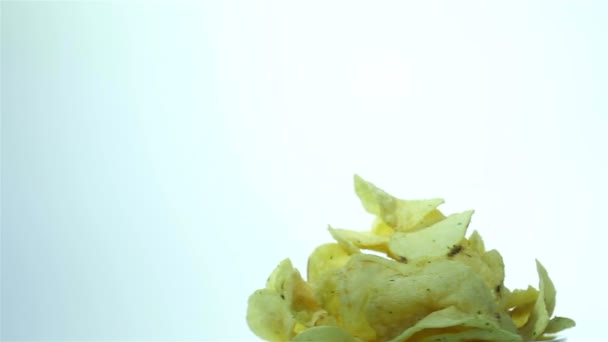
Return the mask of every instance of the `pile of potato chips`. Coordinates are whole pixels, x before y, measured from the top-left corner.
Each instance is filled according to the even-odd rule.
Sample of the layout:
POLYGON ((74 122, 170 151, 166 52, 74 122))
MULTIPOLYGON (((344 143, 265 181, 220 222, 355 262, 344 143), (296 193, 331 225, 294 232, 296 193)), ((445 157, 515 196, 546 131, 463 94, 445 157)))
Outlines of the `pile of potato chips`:
POLYGON ((376 217, 371 229, 365 232, 328 228, 336 242, 318 246, 309 257, 306 280, 288 259, 282 261, 269 277, 265 288, 255 291, 248 300, 247 321, 254 334, 268 341, 321 341, 346 342, 389 341, 393 342, 530 341, 551 339, 557 332, 575 326, 574 321, 568 318, 554 316, 556 290, 544 267, 537 261, 539 287, 511 290, 504 286, 505 271, 502 256, 495 250, 487 250, 481 237, 475 230, 467 239, 466 234, 473 210, 447 216, 437 209, 443 199, 405 200, 395 198, 359 176, 355 176, 355 190, 365 209, 376 217), (377 253, 364 253, 366 249, 377 253))

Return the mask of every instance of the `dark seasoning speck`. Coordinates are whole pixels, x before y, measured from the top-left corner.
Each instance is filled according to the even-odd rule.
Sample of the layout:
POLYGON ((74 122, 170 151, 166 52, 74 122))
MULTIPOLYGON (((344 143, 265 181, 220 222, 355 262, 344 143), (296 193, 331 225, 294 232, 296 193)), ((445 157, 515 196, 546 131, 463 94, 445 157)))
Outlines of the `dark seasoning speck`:
POLYGON ((463 247, 460 245, 456 245, 451 248, 447 255, 448 257, 452 257, 456 255, 462 251, 463 247))

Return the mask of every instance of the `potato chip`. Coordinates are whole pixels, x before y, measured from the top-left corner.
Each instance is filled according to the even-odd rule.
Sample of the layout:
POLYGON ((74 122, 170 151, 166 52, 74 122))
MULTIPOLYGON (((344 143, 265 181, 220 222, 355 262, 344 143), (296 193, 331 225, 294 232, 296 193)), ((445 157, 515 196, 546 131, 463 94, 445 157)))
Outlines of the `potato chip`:
POLYGON ((360 342, 361 340, 355 338, 340 328, 335 326, 318 326, 306 330, 300 334, 295 337, 292 341, 295 342, 360 342))
POLYGON ((431 336, 418 340, 420 342, 452 342, 473 341, 482 342, 480 341, 497 342, 508 342, 521 341, 520 337, 516 334, 504 330, 496 329, 489 330, 477 329, 468 329, 464 330, 459 330, 452 332, 448 330, 444 333, 441 333, 441 330, 434 332, 431 336))
POLYGON ((247 322, 255 334, 268 341, 417 342, 460 342, 465 341, 508 342, 550 339, 555 333, 575 326, 575 321, 564 317, 552 317, 555 309, 556 289, 545 268, 537 260, 538 290, 532 286, 512 291, 504 286, 505 266, 501 254, 494 249, 487 250, 481 235, 476 230, 466 239, 466 233, 473 211, 446 216, 436 207, 444 201, 439 199, 409 201, 396 198, 355 175, 355 189, 365 209, 376 216, 370 231, 355 231, 329 227, 329 232, 337 242, 320 245, 309 256, 306 282, 288 259, 283 260, 270 275, 265 288, 254 292, 248 299, 247 322))
POLYGON ((467 340, 469 336, 457 335, 466 333, 471 334, 478 330, 487 331, 486 336, 472 336, 471 340, 492 341, 496 341, 521 342, 521 337, 514 332, 506 330, 500 327, 496 319, 492 319, 491 316, 478 316, 463 312, 454 306, 450 306, 445 308, 431 313, 423 318, 414 325, 402 332, 401 334, 390 340, 390 342, 421 341, 460 341, 467 340), (450 336, 458 336, 454 339, 450 339, 450 336), (448 331, 449 335, 441 334, 448 331), (456 327, 460 329, 448 329, 456 327))
POLYGON ((575 321, 569 318, 556 316, 551 319, 548 324, 544 332, 544 333, 549 334, 553 334, 569 328, 571 328, 575 326, 575 321))
MULTIPOLYGON (((339 276, 338 284, 338 292, 342 293, 340 300, 340 325, 349 333, 366 341, 373 340, 383 341, 394 337, 432 312, 445 307, 454 306, 470 315, 494 317, 498 312, 490 290, 479 276, 468 266, 449 260, 436 260, 422 268, 415 265, 397 263, 377 256, 361 254, 352 257, 339 276)), ((507 324, 504 328, 510 328, 514 331, 515 327, 507 324)), ((504 315, 507 322, 509 316, 504 315)))
POLYGON ((549 276, 547 271, 541 263, 537 260, 536 262, 537 270, 539 277, 539 291, 543 293, 543 297, 549 316, 552 316, 555 308, 556 300, 556 290, 554 285, 552 281, 549 276))
POLYGON ((284 259, 275 269, 267 280, 266 288, 255 292, 249 299, 247 321, 252 331, 262 338, 281 341, 287 341, 296 331, 303 330, 302 326, 307 328, 322 321, 335 322, 335 320, 327 319, 321 315, 324 311, 317 301, 310 285, 302 279, 298 271, 292 265, 290 259, 284 259))
POLYGON ((340 229, 329 227, 329 230, 332 236, 341 244, 346 245, 345 248, 353 253, 359 252, 359 249, 367 249, 385 253, 388 252, 388 244, 389 238, 375 234, 371 232, 361 232, 344 229, 340 229))
POLYGON ((506 304, 506 308, 508 309, 516 307, 535 302, 538 296, 538 290, 531 286, 528 286, 528 288, 524 290, 522 289, 516 289, 510 293, 507 299, 506 304))
POLYGON ((290 339, 297 321, 293 318, 287 302, 276 292, 270 289, 262 289, 255 292, 249 297, 247 315, 246 319, 250 328, 257 336, 268 341, 286 341, 290 339))
POLYGON ((525 326, 528 322, 532 313, 535 309, 535 305, 536 301, 529 303, 525 303, 515 307, 510 312, 511 319, 517 328, 520 329, 525 326))
POLYGON ((472 250, 481 255, 486 252, 484 243, 482 238, 480 234, 475 230, 473 232, 467 240, 467 246, 472 250))
POLYGON ((538 276, 539 274, 539 294, 534 304, 534 307, 530 314, 529 318, 525 325, 520 330, 520 334, 525 338, 531 340, 535 339, 542 335, 547 327, 553 310, 555 305, 555 288, 546 270, 538 260, 536 261, 538 276))
POLYGON ((343 247, 337 243, 327 243, 316 248, 309 257, 307 269, 307 281, 312 284, 316 282, 322 274, 328 271, 339 268, 346 264, 350 258, 351 254, 343 247))
POLYGON ((372 230, 371 231, 373 234, 385 237, 389 237, 395 233, 395 230, 383 221, 382 220, 381 218, 377 217, 374 222, 372 226, 372 230))
POLYGON ((321 306, 334 320, 338 321, 341 319, 340 314, 340 294, 338 290, 338 274, 342 272, 342 267, 337 269, 332 269, 325 272, 320 275, 311 286, 316 299, 321 306))
POLYGON ((273 290, 281 296, 289 305, 290 310, 295 314, 302 314, 304 315, 311 314, 320 308, 314 296, 310 285, 301 278, 300 274, 292 265, 290 259, 284 259, 271 275, 267 282, 267 289, 273 290))
POLYGON ((407 231, 414 231, 425 228, 431 226, 440 221, 446 218, 440 210, 436 209, 435 209, 431 211, 425 216, 416 224, 410 228, 407 229, 407 231))
POLYGON ((462 213, 451 215, 444 219, 427 228, 411 232, 396 232, 389 240, 388 248, 391 256, 397 260, 405 260, 409 261, 422 258, 446 256, 463 240, 472 215, 474 211, 466 211, 462 213))
MULTIPOLYGON (((355 174, 355 190, 363 205, 366 211, 379 217, 389 226, 398 231, 409 231, 415 228, 421 228, 421 222, 443 202, 443 199, 415 200, 403 200, 395 198, 382 190, 371 183, 366 181, 359 176, 355 174)), ((435 218, 439 216, 437 213, 429 218, 427 222, 436 223, 435 218)))
POLYGON ((466 242, 465 242, 458 245, 458 253, 451 252, 448 256, 449 259, 462 263, 472 268, 484 281, 493 294, 497 303, 502 302, 502 295, 504 294, 505 290, 503 283, 504 281, 504 265, 502 262, 502 258, 498 252, 494 250, 481 254, 467 246, 466 242))

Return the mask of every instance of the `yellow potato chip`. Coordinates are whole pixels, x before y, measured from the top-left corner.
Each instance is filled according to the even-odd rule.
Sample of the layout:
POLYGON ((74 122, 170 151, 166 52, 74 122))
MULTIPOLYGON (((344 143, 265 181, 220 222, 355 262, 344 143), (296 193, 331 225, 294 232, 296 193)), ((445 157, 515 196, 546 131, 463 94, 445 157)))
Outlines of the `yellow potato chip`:
POLYGON ((309 257, 307 268, 307 281, 313 285, 322 274, 328 271, 342 267, 350 258, 351 254, 338 243, 327 243, 316 248, 309 257))
POLYGON ((539 274, 539 294, 534 304, 534 306, 526 323, 520 330, 520 334, 526 339, 533 340, 542 335, 549 323, 551 315, 549 312, 548 304, 551 305, 551 311, 553 310, 555 303, 555 289, 548 275, 546 270, 538 260, 536 261, 538 276, 539 274))
POLYGON ((484 243, 482 238, 480 234, 475 230, 473 232, 467 240, 467 243, 468 247, 476 252, 480 255, 481 255, 486 252, 484 243))
POLYGON ((309 284, 304 281, 297 270, 292 265, 290 259, 285 259, 278 265, 269 278, 267 282, 267 289, 273 290, 281 296, 289 305, 290 310, 295 314, 306 315, 304 316, 312 315, 312 313, 320 308, 315 298, 312 290, 309 284))
POLYGON ((498 295, 501 293, 501 289, 503 285, 505 276, 505 267, 503 259, 501 255, 497 250, 493 249, 486 252, 481 255, 481 259, 487 264, 491 274, 487 276, 494 282, 490 284, 495 291, 498 295))
POLYGON ((532 312, 535 308, 535 302, 525 303, 517 306, 510 311, 510 315, 513 322, 518 329, 522 328, 523 326, 527 324, 532 312))
POLYGON ((346 244, 346 249, 354 253, 359 251, 359 249, 368 249, 386 253, 388 250, 388 244, 389 238, 375 234, 371 232, 361 232, 343 229, 328 227, 331 234, 339 243, 346 244))
POLYGON ((263 339, 270 341, 286 341, 290 339, 293 333, 297 321, 292 315, 287 302, 276 292, 270 289, 263 289, 255 291, 249 298, 247 314, 246 319, 251 330, 258 336, 263 339))
POLYGON ((546 334, 553 334, 561 331, 567 329, 574 327, 576 325, 574 321, 575 320, 573 320, 569 318, 556 316, 552 318, 549 322, 545 331, 546 334))
POLYGON ((503 283, 504 281, 504 265, 502 262, 502 257, 494 250, 481 254, 467 246, 466 242, 460 244, 447 255, 449 259, 462 263, 472 268, 485 282, 489 289, 491 289, 497 303, 502 302, 502 296, 505 291, 503 283))
POLYGON ((306 330, 301 333, 291 340, 294 342, 360 342, 361 340, 355 338, 340 328, 335 326, 318 326, 306 330))
POLYGON ((538 275, 539 275, 539 291, 543 293, 543 298, 545 302, 546 308, 549 316, 552 316, 555 308, 556 302, 556 291, 555 287, 544 266, 537 260, 536 262, 538 275))
POLYGON ((355 175, 355 189, 365 209, 376 216, 370 231, 361 232, 329 227, 329 232, 337 242, 320 245, 309 256, 306 282, 288 259, 283 260, 271 273, 265 288, 254 292, 248 299, 247 321, 252 331, 261 338, 271 341, 404 342, 461 342, 465 341, 514 342, 551 339, 554 333, 576 326, 574 321, 564 317, 552 317, 555 309, 556 289, 545 268, 537 260, 538 290, 531 286, 511 291, 504 285, 505 267, 501 254, 495 250, 487 250, 482 238, 476 230, 466 239, 466 233, 473 211, 446 216, 436 207, 444 201, 439 199, 411 201, 398 199, 355 175))
POLYGON ((464 237, 472 215, 474 211, 466 211, 462 213, 451 215, 444 219, 427 228, 411 232, 397 232, 391 236, 388 246, 390 256, 400 261, 410 261, 421 258, 445 256, 451 253, 453 248, 457 247, 464 237))
POLYGON ((506 301, 506 308, 508 309, 535 302, 538 296, 538 290, 531 286, 526 289, 516 289, 511 292, 506 301))
POLYGON ((381 218, 377 217, 374 222, 372 226, 372 233, 381 236, 385 237, 389 237, 396 232, 395 231, 395 230, 383 221, 382 220, 381 218))
POLYGON ((311 286, 316 299, 323 309, 334 319, 338 321, 341 319, 340 314, 340 294, 338 291, 338 274, 342 272, 342 268, 331 269, 321 274, 311 286))
MULTIPOLYGON (((486 315, 491 318, 498 314, 491 291, 480 277, 468 266, 449 260, 435 260, 423 267, 399 263, 376 256, 360 254, 354 256, 345 266, 343 272, 338 275, 338 290, 341 294, 340 301, 340 322, 342 327, 353 336, 359 337, 366 341, 378 340, 383 341, 394 337, 429 314, 444 307, 455 306, 462 311, 475 316, 486 315)), ((504 321, 508 320, 508 316, 504 315, 504 321)), ((515 330, 514 326, 505 325, 509 327, 515 330)))
POLYGON ((458 336, 462 339, 449 339, 449 336, 461 333, 474 333, 475 330, 479 330, 491 332, 490 335, 472 337, 472 340, 477 340, 476 337, 481 337, 482 342, 487 337, 486 341, 496 341, 521 342, 521 338, 515 332, 503 329, 496 320, 489 316, 476 316, 460 310, 454 306, 450 306, 431 313, 423 318, 414 325, 402 332, 401 334, 390 340, 390 342, 421 341, 466 341, 469 336, 458 336), (450 335, 442 334, 447 331, 450 335), (459 328, 457 329, 448 329, 450 328, 459 328))
POLYGON ((437 209, 435 209, 431 211, 425 216, 416 224, 410 228, 407 229, 407 231, 414 231, 425 228, 431 226, 440 221, 446 218, 446 217, 442 212, 437 209))
MULTIPOLYGON (((444 202, 443 199, 416 200, 403 200, 395 198, 382 190, 371 183, 366 181, 359 176, 355 174, 355 190, 364 207, 368 212, 377 216, 383 220, 389 226, 398 231, 408 231, 414 228, 421 229, 421 222, 441 204, 444 202)), ((436 222, 435 218, 441 214, 436 212, 434 216, 429 217, 428 222, 436 222)))
MULTIPOLYGON (((459 329, 455 331, 452 331, 445 329, 439 329, 429 336, 423 339, 417 340, 420 342, 454 342, 473 341, 480 342, 484 341, 491 342, 520 342, 521 340, 517 334, 507 331, 499 329, 486 330, 482 329, 459 329), (442 330, 446 330, 443 334, 442 330)), ((418 337, 417 333, 414 337, 418 337)))
POLYGON ((273 340, 285 341, 295 333, 322 321, 335 322, 328 317, 321 315, 324 311, 317 301, 310 285, 302 279, 299 272, 292 265, 290 259, 284 259, 275 269, 267 280, 266 288, 255 292, 249 299, 247 320, 252 330, 259 336, 265 338, 273 335, 273 340), (277 312, 284 316, 288 313, 289 317, 282 320, 277 319, 277 312), (265 319, 269 322, 264 325, 265 319))

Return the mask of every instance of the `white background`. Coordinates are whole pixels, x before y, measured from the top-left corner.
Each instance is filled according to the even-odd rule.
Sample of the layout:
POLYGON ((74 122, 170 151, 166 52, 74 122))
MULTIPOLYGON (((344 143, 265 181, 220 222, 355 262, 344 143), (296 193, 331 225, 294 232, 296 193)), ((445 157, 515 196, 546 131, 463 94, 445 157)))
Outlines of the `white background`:
POLYGON ((558 287, 557 314, 575 318, 579 326, 566 333, 573 342, 596 340, 605 321, 606 197, 608 106, 607 6, 600 3, 555 1, 490 4, 483 2, 297 2, 276 1, 206 2, 2 2, 2 340, 255 340, 245 322, 247 296, 261 286, 278 261, 288 256, 303 273, 308 255, 316 245, 330 240, 326 225, 367 230, 371 221, 354 195, 352 177, 355 172, 401 198, 445 197, 445 213, 476 209, 471 228, 480 231, 488 247, 502 251, 507 267, 507 287, 521 287, 537 283, 533 259, 542 260, 558 287))

